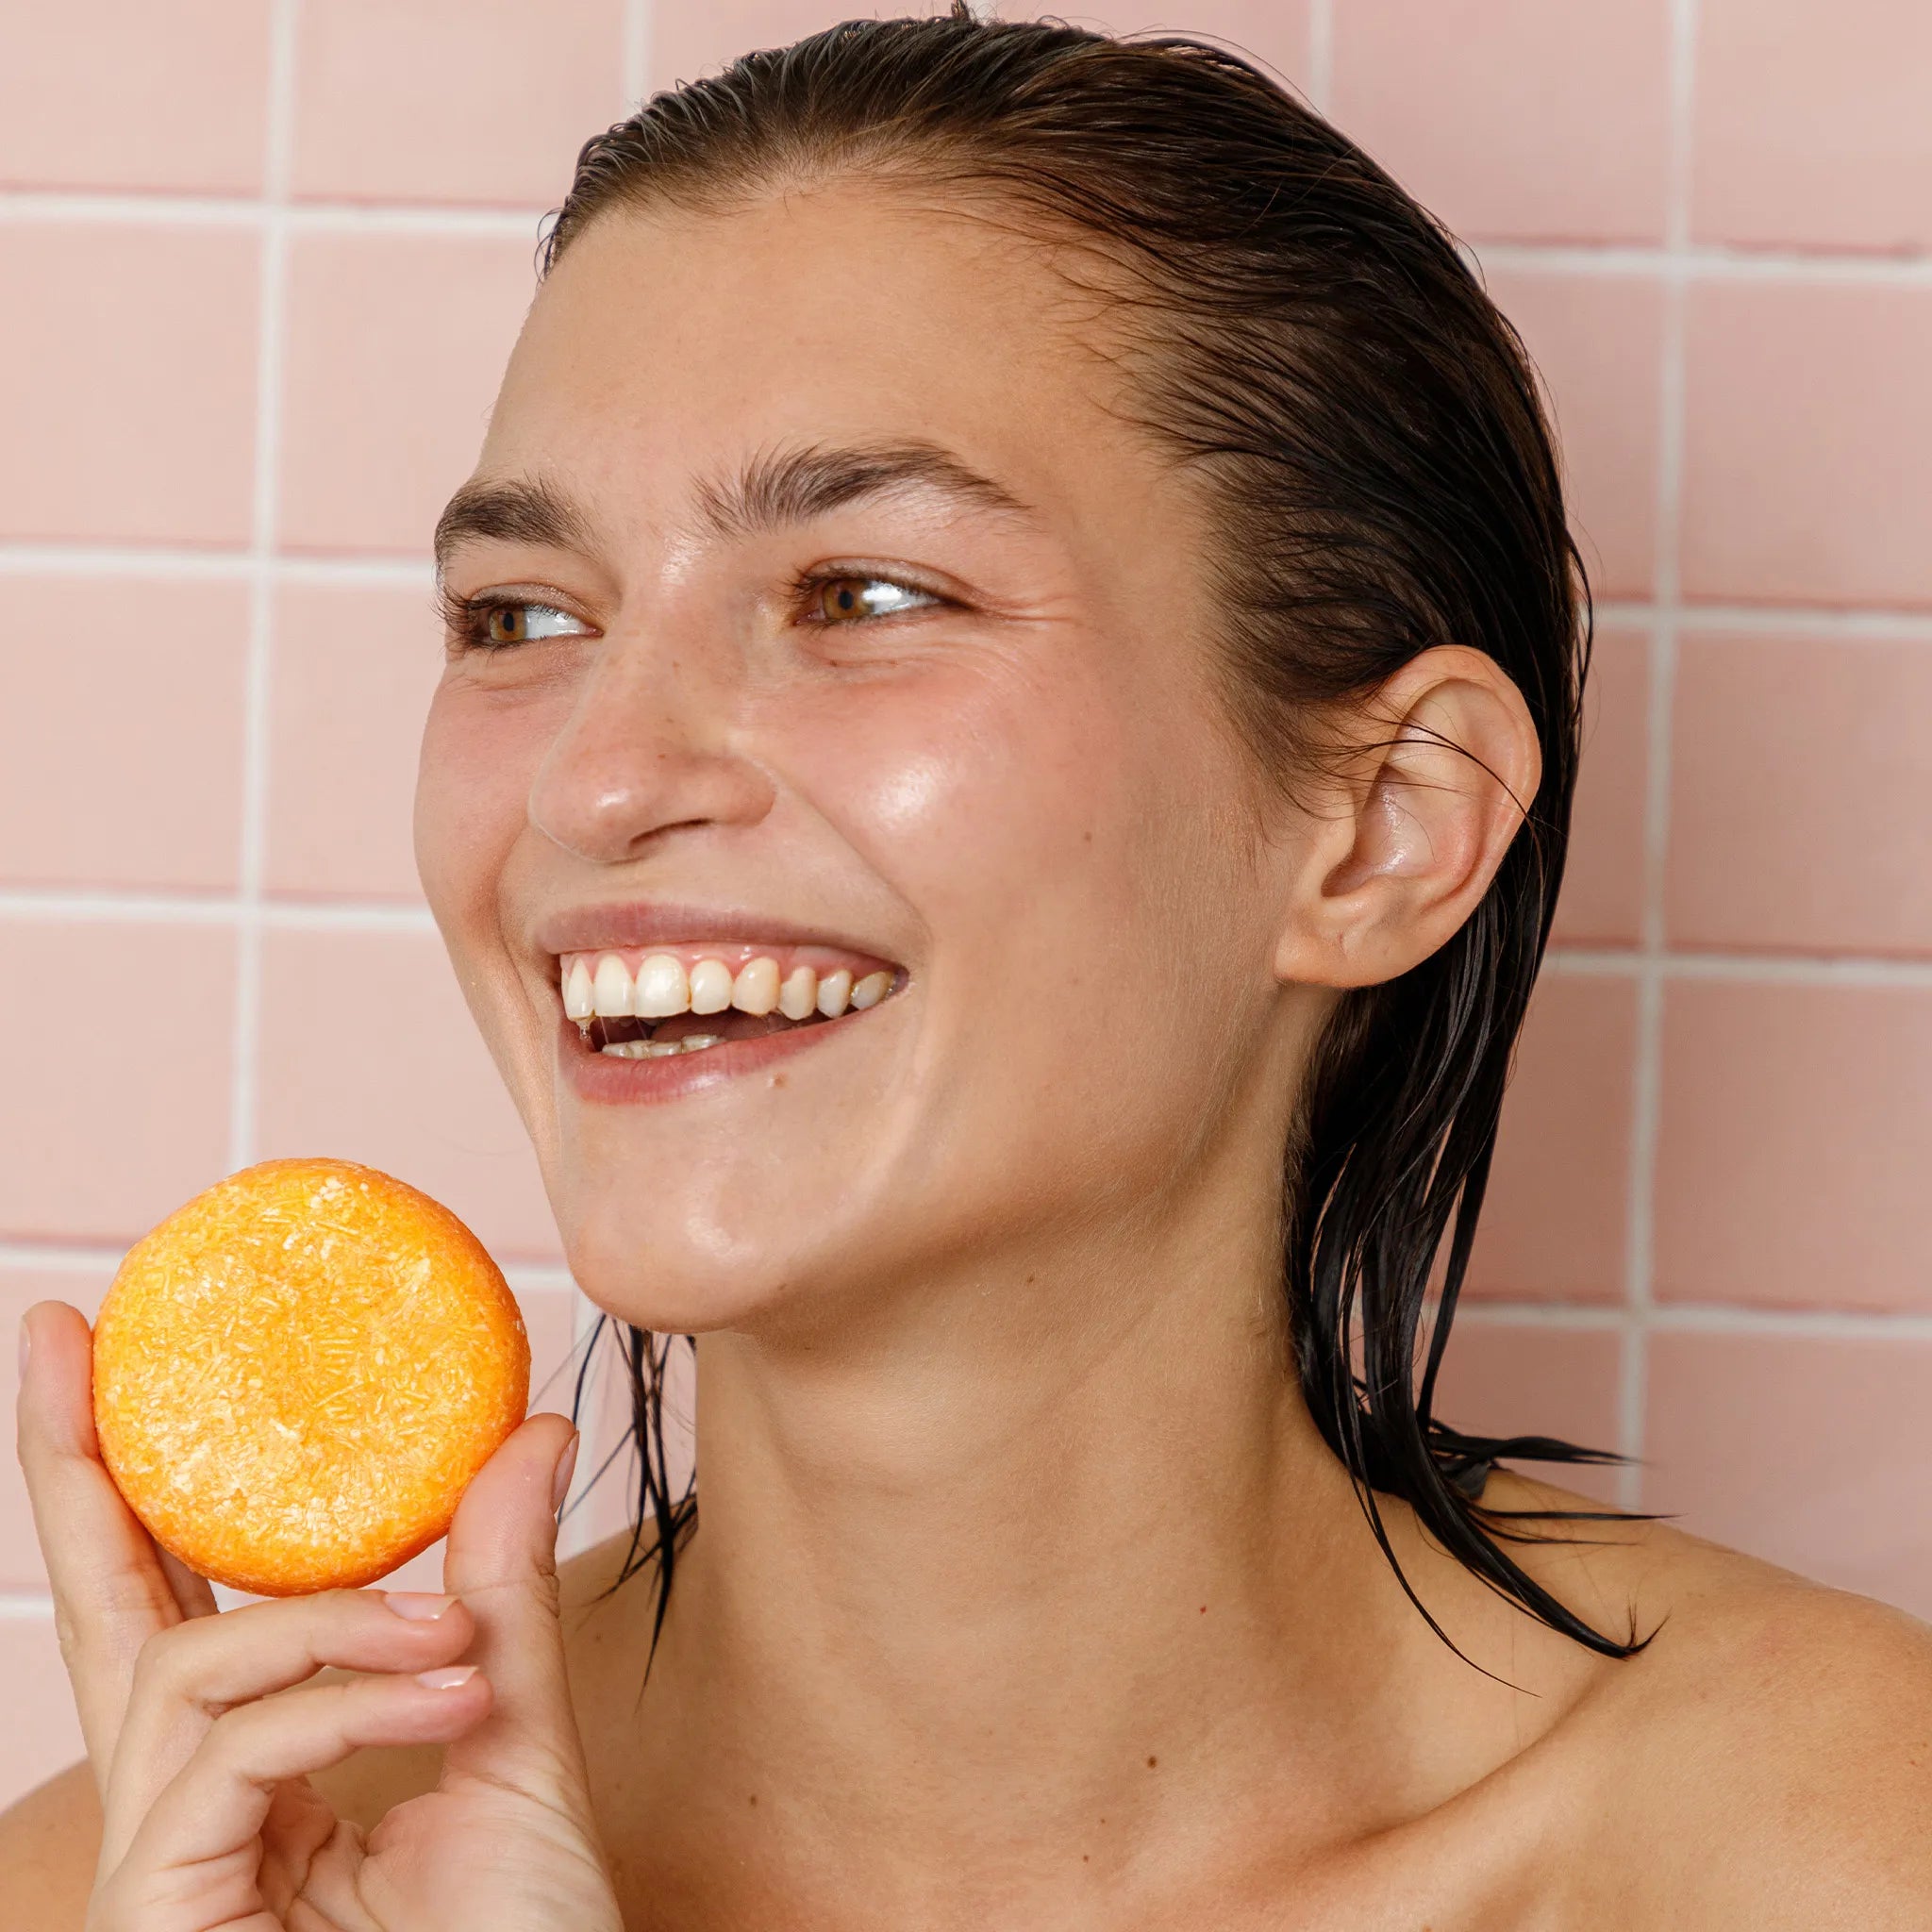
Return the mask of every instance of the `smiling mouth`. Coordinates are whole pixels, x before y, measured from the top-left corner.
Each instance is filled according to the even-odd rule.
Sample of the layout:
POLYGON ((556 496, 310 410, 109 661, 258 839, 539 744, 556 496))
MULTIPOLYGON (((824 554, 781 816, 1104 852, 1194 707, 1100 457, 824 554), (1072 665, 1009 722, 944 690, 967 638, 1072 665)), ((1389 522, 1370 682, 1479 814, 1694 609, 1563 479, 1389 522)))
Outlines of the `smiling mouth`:
POLYGON ((877 1005, 904 989, 906 971, 858 955, 841 956, 834 948, 722 945, 638 954, 614 951, 564 954, 558 960, 559 989, 565 1011, 588 1049, 612 1058, 652 1058, 695 1054, 724 1043, 820 1025, 877 1005))

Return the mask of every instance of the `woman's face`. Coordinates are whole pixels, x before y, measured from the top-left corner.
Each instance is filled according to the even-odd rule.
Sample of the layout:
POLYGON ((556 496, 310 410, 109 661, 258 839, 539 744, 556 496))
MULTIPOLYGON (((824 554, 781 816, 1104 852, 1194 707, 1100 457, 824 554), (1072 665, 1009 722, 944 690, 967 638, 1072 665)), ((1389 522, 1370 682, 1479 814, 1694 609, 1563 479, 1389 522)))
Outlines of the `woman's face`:
POLYGON ((1211 698, 1192 496, 1109 411, 1116 375, 1039 253, 960 215, 916 209, 853 186, 794 193, 723 217, 611 212, 575 241, 534 301, 476 468, 444 524, 445 586, 475 639, 454 640, 421 758, 417 854, 467 997, 535 1141, 573 1267, 587 1291, 622 1317, 659 1329, 806 1330, 837 1309, 951 1279, 965 1286, 1019 1258, 1136 1240, 1197 1184, 1228 1135, 1279 1135, 1291 1071, 1283 1064, 1283 991, 1271 975, 1279 904, 1258 891, 1238 803, 1247 774, 1211 698), (636 1020, 609 1014, 586 1040, 563 998, 581 960, 576 1007, 638 1003, 631 976, 648 956, 719 960, 743 1005, 838 1006, 836 974, 889 974, 891 991, 840 1018, 684 1013, 657 1033, 724 1033, 724 1044, 641 1057, 610 1053, 636 1020), (950 487, 939 454, 998 488, 950 487))

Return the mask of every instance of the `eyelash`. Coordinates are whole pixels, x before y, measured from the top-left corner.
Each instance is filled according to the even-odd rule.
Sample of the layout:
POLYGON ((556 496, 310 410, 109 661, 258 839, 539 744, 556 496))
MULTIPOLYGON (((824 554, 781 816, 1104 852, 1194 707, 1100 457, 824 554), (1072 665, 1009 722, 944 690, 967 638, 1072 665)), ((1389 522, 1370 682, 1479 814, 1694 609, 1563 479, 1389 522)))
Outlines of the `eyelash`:
MULTIPOLYGON (((486 628, 492 612, 505 609, 554 610, 562 616, 572 615, 558 605, 548 605, 539 599, 490 591, 464 600, 444 590, 438 594, 445 628, 468 649, 486 652, 516 649, 517 645, 490 639, 486 628)), ((783 589, 795 608, 825 583, 849 580, 866 584, 884 584, 934 601, 929 609, 952 601, 911 582, 877 573, 828 568, 802 571, 788 580, 783 589)), ((918 615, 918 610, 863 614, 848 622, 833 623, 822 620, 819 628, 854 628, 897 617, 918 615)))

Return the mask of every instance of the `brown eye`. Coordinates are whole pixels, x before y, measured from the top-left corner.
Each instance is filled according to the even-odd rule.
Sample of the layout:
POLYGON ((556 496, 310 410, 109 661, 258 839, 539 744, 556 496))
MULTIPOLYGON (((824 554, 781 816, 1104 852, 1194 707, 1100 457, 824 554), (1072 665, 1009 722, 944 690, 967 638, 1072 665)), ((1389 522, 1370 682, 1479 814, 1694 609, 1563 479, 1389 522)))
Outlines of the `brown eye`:
POLYGON ((833 627, 849 627, 874 618, 922 607, 902 600, 918 599, 930 606, 943 601, 931 593, 887 577, 851 574, 808 579, 806 588, 807 603, 814 619, 833 627))
POLYGON ((817 612, 830 621, 867 614, 865 601, 858 588, 863 580, 851 577, 825 580, 817 587, 815 598, 817 612))
POLYGON ((460 627, 471 645, 480 648, 512 647, 554 638, 592 635, 591 627, 557 607, 540 602, 488 601, 478 598, 461 607, 460 627))

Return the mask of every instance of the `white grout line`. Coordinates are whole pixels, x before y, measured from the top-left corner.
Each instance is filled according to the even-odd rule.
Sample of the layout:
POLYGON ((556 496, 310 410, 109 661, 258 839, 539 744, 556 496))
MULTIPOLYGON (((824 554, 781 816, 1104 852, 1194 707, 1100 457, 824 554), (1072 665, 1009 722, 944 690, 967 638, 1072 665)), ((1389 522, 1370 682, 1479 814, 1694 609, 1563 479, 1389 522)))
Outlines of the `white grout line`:
POLYGON ((1932 1313, 1917 1311, 1750 1307, 1717 1304, 1682 1304, 1657 1307, 1649 1320, 1655 1332, 1743 1334, 1763 1337, 1793 1337, 1871 1341, 1875 1340, 1932 1342, 1932 1313))
MULTIPOLYGON (((1734 1334, 1766 1338, 1818 1338, 1870 1342, 1932 1342, 1932 1312, 1912 1310, 1790 1308, 1728 1304, 1653 1304, 1641 1318, 1649 1334, 1734 1334)), ((1614 1303, 1513 1302, 1466 1296, 1457 1303, 1457 1327, 1529 1327, 1611 1334, 1626 1333, 1634 1320, 1627 1307, 1614 1303)))
POLYGON ((76 189, 39 188, 35 189, 0 189, 0 223, 21 224, 63 223, 166 226, 258 227, 263 222, 263 208, 259 200, 180 194, 174 195, 76 189))
POLYGON ((288 198, 292 156, 295 41, 300 0, 274 0, 271 16, 258 354, 257 407, 251 532, 250 618, 245 678, 242 828, 236 905, 237 936, 228 1160, 230 1171, 248 1165, 255 1158, 262 938, 260 911, 265 863, 275 547, 278 504, 289 242, 282 212, 288 198))
MULTIPOLYGON (((263 559, 251 551, 119 547, 72 543, 0 541, 0 575, 67 575, 92 576, 136 576, 191 580, 252 581, 263 568, 263 559)), ((356 557, 277 555, 267 560, 273 575, 282 582, 430 588, 434 583, 433 565, 426 557, 356 557)))
POLYGON ((561 1263, 505 1262, 503 1269, 507 1281, 514 1291, 555 1291, 558 1290, 575 1291, 575 1280, 568 1267, 561 1263))
POLYGON ((1655 1297, 1655 1226, 1661 1093, 1665 940, 1664 901, 1669 836, 1673 704, 1681 597, 1680 536, 1685 415, 1685 308, 1690 242, 1690 174, 1693 122, 1697 0, 1671 0, 1669 155, 1656 525, 1655 619, 1648 695, 1648 761, 1644 806, 1644 909, 1638 972, 1637 1049, 1634 1072, 1624 1293, 1626 1317, 1619 1393, 1619 1447, 1632 1461, 1618 1473, 1620 1501, 1628 1508, 1641 1503, 1648 1377, 1647 1341, 1655 1297))
POLYGON ((426 906, 411 901, 302 901, 179 892, 23 887, 0 889, 0 921, 156 924, 239 926, 251 924, 271 929, 373 932, 434 932, 434 921, 426 906))
POLYGON ((265 901, 257 910, 257 922, 264 927, 278 930, 434 933, 437 929, 428 906, 416 902, 320 902, 265 901))
POLYGON ((1592 275, 1756 284, 1789 282, 1889 286, 1915 289, 1932 288, 1932 255, 1878 256, 1824 249, 1770 251, 1686 242, 1658 249, 1606 243, 1547 243, 1514 241, 1466 242, 1485 268, 1515 273, 1592 275))
MULTIPOLYGON (((456 238, 479 237, 532 241, 546 210, 539 208, 468 207, 447 204, 335 204, 274 198, 247 199, 80 192, 0 190, 0 224, 30 225, 66 223, 158 227, 280 228, 306 234, 402 234, 456 238)), ((272 67, 270 87, 279 84, 272 67)), ((271 125, 272 140, 280 132, 271 125)))
POLYGON ((51 1595, 43 1592, 17 1591, 0 1591, 0 1622, 53 1622, 53 1604, 51 1595))
POLYGON ((1329 115, 1332 102, 1335 16, 1335 0, 1310 0, 1307 21, 1307 98, 1317 112, 1324 116, 1329 115))
POLYGON ((0 542, 0 575, 140 575, 177 579, 243 580, 253 574, 257 562, 247 552, 157 548, 111 548, 77 543, 0 542))
POLYGON ((1515 1302, 1473 1296, 1466 1291, 1458 1300, 1455 1320, 1457 1333, 1468 1327, 1536 1327, 1604 1333, 1624 1332, 1633 1324, 1630 1310, 1624 1303, 1515 1302))
POLYGON ((1690 980, 1824 988, 1855 987, 1932 990, 1932 959, 1856 956, 1837 957, 1762 954, 1649 952, 1610 948, 1564 947, 1547 954, 1544 970, 1557 975, 1580 977, 1641 977, 1649 974, 1665 980, 1690 980))
POLYGON ((624 113, 628 116, 643 103, 649 79, 653 14, 651 0, 625 0, 622 32, 621 72, 620 82, 624 113))
MULTIPOLYGON (((1681 603, 1674 615, 1679 632, 1738 632, 1815 636, 1833 641, 1932 641, 1932 610, 1789 603, 1756 605, 1681 603)), ((1603 625, 1647 625, 1657 619, 1657 606, 1639 600, 1599 599, 1594 608, 1603 625)))
POLYGON ((82 1274, 112 1274, 118 1268, 125 1254, 125 1246, 92 1242, 70 1244, 42 1241, 0 1241, 0 1267, 37 1272, 82 1274))

